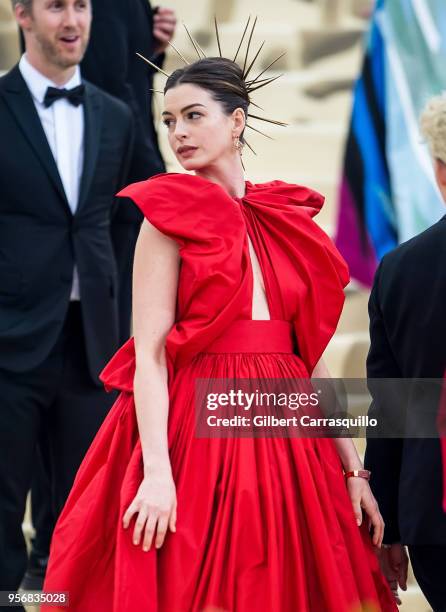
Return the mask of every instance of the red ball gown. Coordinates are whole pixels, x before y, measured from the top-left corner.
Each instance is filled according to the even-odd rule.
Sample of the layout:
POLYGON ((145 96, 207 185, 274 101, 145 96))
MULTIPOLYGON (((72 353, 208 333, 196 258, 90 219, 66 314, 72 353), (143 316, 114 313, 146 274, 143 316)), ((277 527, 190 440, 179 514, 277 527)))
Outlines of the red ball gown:
POLYGON ((54 533, 44 591, 69 591, 70 609, 77 612, 331 612, 397 609, 389 588, 380 571, 366 524, 358 528, 333 440, 325 438, 200 438, 195 436, 194 384, 196 378, 308 378, 335 330, 343 304, 349 270, 328 237, 312 219, 323 205, 323 197, 311 189, 278 181, 261 184, 247 183, 244 198, 232 198, 219 185, 194 175, 161 174, 125 188, 119 195, 131 198, 155 227, 178 243, 181 257, 176 320, 166 339, 169 388, 168 444, 178 503, 177 532, 168 532, 163 547, 146 552, 132 543, 133 524, 125 531, 121 516, 134 497, 143 477, 142 456, 132 391, 135 363, 133 338, 116 353, 100 376, 106 387, 121 392, 84 459, 54 533), (271 320, 252 320, 253 269, 250 261, 248 235, 260 263, 271 320))

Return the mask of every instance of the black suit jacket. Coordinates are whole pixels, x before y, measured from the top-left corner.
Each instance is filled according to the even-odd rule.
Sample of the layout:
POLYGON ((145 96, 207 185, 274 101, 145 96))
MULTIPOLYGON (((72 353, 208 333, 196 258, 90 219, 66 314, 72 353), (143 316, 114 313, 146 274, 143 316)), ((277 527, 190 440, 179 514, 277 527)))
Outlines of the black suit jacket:
POLYGON ((110 221, 117 191, 125 182, 133 135, 131 114, 125 105, 86 82, 84 164, 77 212, 73 215, 66 198, 58 170, 29 90, 17 66, 0 79, 0 277, 0 369, 16 372, 29 371, 43 361, 53 346, 61 330, 69 304, 74 264, 78 267, 82 308, 89 369, 93 379, 99 384, 97 376, 118 346, 116 266, 110 235, 110 221))
MULTIPOLYGON (((367 361, 367 374, 369 378, 443 378, 446 365, 446 216, 430 228, 402 245, 384 257, 377 271, 369 303, 371 345, 367 361)), ((376 439, 368 438, 364 465, 372 471, 371 485, 386 524, 384 542, 401 541, 405 544, 431 545, 446 545, 446 515, 442 509, 442 472, 440 442, 436 439, 376 439)), ((380 416, 380 397, 375 396, 369 412, 371 416, 380 416)), ((409 404, 409 411, 417 408, 409 404)))
MULTIPOLYGON (((89 45, 81 66, 82 73, 89 81, 128 104, 131 108, 135 123, 135 135, 133 156, 130 164, 128 182, 143 181, 152 175, 166 171, 158 146, 157 138, 153 123, 152 106, 153 71, 148 64, 136 55, 137 52, 157 63, 162 63, 163 55, 154 59, 153 19, 151 6, 147 0, 92 0, 93 14, 92 28, 89 45)), ((135 205, 120 205, 115 222, 141 222, 142 215, 135 205)))

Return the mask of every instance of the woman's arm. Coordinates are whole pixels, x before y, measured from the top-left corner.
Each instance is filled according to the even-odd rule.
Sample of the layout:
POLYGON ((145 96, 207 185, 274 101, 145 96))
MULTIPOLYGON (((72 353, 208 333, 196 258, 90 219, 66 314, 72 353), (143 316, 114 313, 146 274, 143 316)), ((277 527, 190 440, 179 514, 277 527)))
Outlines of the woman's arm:
POLYGON ((167 428, 169 404, 167 366, 165 348, 166 337, 174 323, 180 259, 178 245, 145 220, 142 225, 135 251, 133 274, 133 331, 135 343, 136 363, 134 386, 135 405, 143 457, 144 479, 135 498, 124 515, 124 527, 127 527, 133 514, 138 513, 133 540, 138 545, 144 528, 143 550, 149 550, 155 529, 157 528, 156 547, 161 546, 168 526, 174 531, 176 516, 176 503, 175 488, 172 477, 168 448, 167 428))
MULTIPOLYGON (((341 460, 344 470, 347 471, 359 469, 363 469, 363 465, 353 442, 350 438, 334 438, 333 440, 341 460)), ((320 360, 315 367, 312 374, 312 378, 331 378, 329 371, 323 359, 320 360)))
POLYGON ((145 220, 142 225, 135 251, 133 271, 133 333, 135 342, 136 364, 134 383, 135 401, 144 462, 144 472, 147 476, 154 468, 170 466, 167 444, 167 422, 169 406, 165 346, 166 337, 174 323, 178 280, 179 260, 178 246, 174 241, 163 234, 145 220))
MULTIPOLYGON (((372 493, 368 481, 362 478, 353 476, 347 479, 347 488, 352 504, 358 526, 362 524, 362 510, 364 510, 369 518, 369 530, 372 524, 374 528, 373 538, 373 542, 377 547, 381 548, 384 529, 384 522, 379 510, 378 505, 372 493)), ((353 441, 349 438, 334 438, 333 441, 338 452, 344 471, 349 471, 357 469, 364 469, 353 441)), ((330 378, 330 374, 323 360, 321 358, 313 371, 312 378, 330 378)))

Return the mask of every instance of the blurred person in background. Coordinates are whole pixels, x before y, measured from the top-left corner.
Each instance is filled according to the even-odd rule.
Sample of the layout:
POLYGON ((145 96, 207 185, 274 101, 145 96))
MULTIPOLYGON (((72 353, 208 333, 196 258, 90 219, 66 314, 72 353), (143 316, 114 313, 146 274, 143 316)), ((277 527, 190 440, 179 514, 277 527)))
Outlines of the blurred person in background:
MULTIPOLYGON (((134 148, 130 158, 128 182, 136 182, 166 170, 159 148, 153 122, 152 107, 153 69, 136 55, 137 52, 152 59, 157 65, 162 66, 165 56, 164 52, 173 35, 176 23, 175 14, 171 9, 159 7, 153 10, 147 0, 91 0, 93 18, 88 46, 80 65, 82 75, 90 82, 126 103, 130 108, 135 124, 134 148)), ((118 315, 120 344, 130 337, 131 302, 131 278, 133 255, 137 237, 143 217, 138 208, 129 202, 118 206, 111 225, 112 238, 118 273, 118 315)), ((33 542, 33 556, 38 564, 46 567, 50 538, 56 520, 49 505, 49 492, 51 488, 51 479, 45 459, 47 442, 44 436, 38 446, 32 489, 32 520, 35 531, 33 542)), ((21 585, 25 588, 36 588, 40 584, 42 571, 38 570, 37 583, 32 568, 21 585)))
MULTIPOLYGON (((119 344, 117 268, 111 239, 110 224, 115 202, 114 194, 126 181, 133 136, 133 121, 127 106, 81 78, 79 66, 89 39, 91 12, 90 0, 13 0, 14 14, 26 40, 26 52, 16 66, 0 80, 0 192, 0 395, 2 403, 0 418, 0 590, 16 591, 29 562, 21 526, 34 463, 37 439, 43 430, 49 444, 43 449, 50 465, 53 512, 59 514, 84 454, 113 402, 98 381, 98 374, 119 344)), ((38 572, 45 569, 38 564, 33 568, 38 572)))
MULTIPOLYGON (((367 360, 367 378, 421 378, 442 379, 446 365, 446 320, 444 314, 446 299, 446 215, 425 231, 401 245, 383 258, 376 274, 369 304, 371 346, 367 360)), ((407 545, 415 577, 426 598, 435 612, 446 610, 446 584, 444 578, 446 550, 446 516, 442 508, 442 473, 440 440, 430 438, 404 439, 392 438, 368 438, 364 465, 372 472, 371 487, 378 501, 385 523, 384 546, 380 553, 382 566, 394 591, 406 587, 408 560, 405 545, 407 545)), ((421 117, 421 130, 432 155, 436 180, 444 201, 446 201, 446 94, 430 99, 421 117)), ((368 415, 380 418, 380 397, 375 397, 368 415)))
MULTIPOLYGON (((136 55, 139 53, 161 67, 165 59, 165 51, 174 34, 176 23, 175 13, 172 9, 161 7, 152 8, 148 0, 90 0, 93 14, 89 43, 80 65, 82 76, 108 93, 123 101, 130 107, 135 124, 134 147, 129 166, 129 182, 140 181, 166 170, 158 144, 157 134, 154 125, 152 107, 152 94, 154 70, 136 55)), ((137 237, 143 217, 136 206, 119 206, 112 223, 112 238, 117 258, 119 282, 118 298, 119 306, 120 341, 124 342, 130 337, 131 305, 131 276, 133 255, 137 237)), ((21 46, 25 50, 25 41, 21 34, 21 46)))
MULTIPOLYGON (((81 72, 85 78, 107 92, 128 104, 135 121, 135 132, 134 147, 129 169, 129 182, 138 182, 166 170, 159 148, 152 113, 152 94, 154 70, 136 54, 149 58, 161 67, 165 57, 164 52, 174 34, 176 22, 174 10, 157 6, 154 10, 147 0, 92 0, 93 18, 89 45, 81 64, 81 72)), ((120 341, 125 342, 130 336, 131 306, 131 285, 133 254, 143 216, 137 207, 129 202, 120 204, 112 224, 112 237, 118 264, 120 341)))

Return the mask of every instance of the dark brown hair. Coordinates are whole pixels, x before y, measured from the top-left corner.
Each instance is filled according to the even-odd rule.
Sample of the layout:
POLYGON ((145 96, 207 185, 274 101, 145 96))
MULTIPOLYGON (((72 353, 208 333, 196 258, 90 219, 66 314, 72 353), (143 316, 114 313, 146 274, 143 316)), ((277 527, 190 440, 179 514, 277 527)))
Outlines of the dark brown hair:
MULTIPOLYGON (((219 57, 207 57, 199 60, 182 68, 177 69, 168 77, 164 89, 164 94, 170 89, 181 84, 193 84, 210 92, 213 99, 221 104, 225 113, 229 116, 236 108, 242 108, 247 118, 250 101, 243 77, 243 72, 240 66, 231 60, 219 57)), ((244 143, 243 132, 240 137, 240 141, 244 143)))

